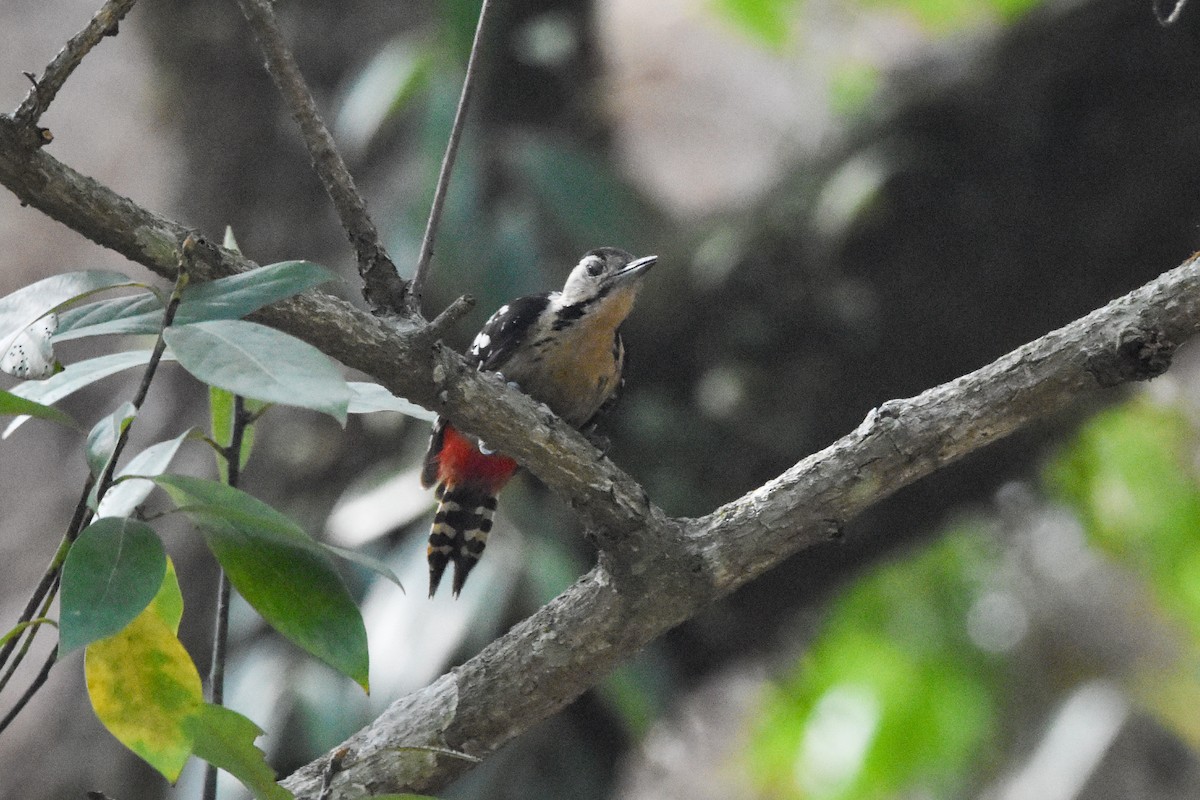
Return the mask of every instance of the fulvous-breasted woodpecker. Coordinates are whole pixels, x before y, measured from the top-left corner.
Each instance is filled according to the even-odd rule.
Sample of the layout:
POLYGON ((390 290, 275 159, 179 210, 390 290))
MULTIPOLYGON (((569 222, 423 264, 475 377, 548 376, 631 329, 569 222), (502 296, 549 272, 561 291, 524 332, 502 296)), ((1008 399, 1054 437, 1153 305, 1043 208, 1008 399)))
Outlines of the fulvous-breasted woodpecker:
MULTIPOLYGON (((570 273, 562 290, 520 297, 502 306, 487 322, 472 343, 468 359, 482 371, 500 372, 505 380, 548 407, 573 427, 584 428, 613 400, 621 384, 625 352, 619 328, 631 310, 643 279, 658 257, 635 258, 621 249, 605 247, 587 252, 570 273)), ((434 486, 438 502, 427 550, 432 597, 449 562, 454 564, 453 594, 457 596, 485 548, 500 491, 517 470, 517 463, 439 417, 435 422, 421 477, 423 487, 434 486)))

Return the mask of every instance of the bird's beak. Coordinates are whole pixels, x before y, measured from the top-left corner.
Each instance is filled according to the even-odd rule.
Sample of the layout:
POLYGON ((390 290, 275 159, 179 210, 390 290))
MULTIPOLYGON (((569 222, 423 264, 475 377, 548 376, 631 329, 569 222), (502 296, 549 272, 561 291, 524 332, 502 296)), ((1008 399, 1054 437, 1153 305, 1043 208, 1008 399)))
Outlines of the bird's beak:
POLYGON ((658 257, 655 255, 640 257, 631 262, 625 267, 613 275, 612 278, 615 283, 622 284, 644 275, 657 261, 658 257))

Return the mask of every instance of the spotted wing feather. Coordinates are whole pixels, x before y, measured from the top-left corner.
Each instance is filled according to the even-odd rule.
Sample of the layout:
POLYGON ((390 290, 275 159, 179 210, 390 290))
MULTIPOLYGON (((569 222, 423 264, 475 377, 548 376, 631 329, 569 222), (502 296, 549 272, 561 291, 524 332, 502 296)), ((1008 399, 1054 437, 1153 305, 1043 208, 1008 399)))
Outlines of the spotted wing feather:
POLYGON ((550 294, 544 293, 521 297, 501 307, 487 322, 476 337, 471 347, 468 357, 481 371, 502 371, 504 365, 520 347, 527 337, 534 323, 550 302, 550 294))

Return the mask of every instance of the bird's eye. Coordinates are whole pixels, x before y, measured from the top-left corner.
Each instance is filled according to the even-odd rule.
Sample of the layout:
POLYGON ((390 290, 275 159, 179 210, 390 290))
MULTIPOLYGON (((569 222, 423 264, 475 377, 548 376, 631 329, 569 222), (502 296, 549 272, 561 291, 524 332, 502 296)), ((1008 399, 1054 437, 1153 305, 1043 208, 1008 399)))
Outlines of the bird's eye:
POLYGON ((600 275, 603 269, 603 263, 598 260, 592 260, 587 267, 587 273, 593 277, 600 275))

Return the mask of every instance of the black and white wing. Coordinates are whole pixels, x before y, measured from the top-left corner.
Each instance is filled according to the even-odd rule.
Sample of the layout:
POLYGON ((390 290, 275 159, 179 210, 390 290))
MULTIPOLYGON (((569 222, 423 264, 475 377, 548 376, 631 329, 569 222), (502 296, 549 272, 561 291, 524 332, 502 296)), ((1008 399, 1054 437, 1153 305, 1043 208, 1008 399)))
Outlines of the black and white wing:
MULTIPOLYGON (((550 295, 545 293, 517 298, 495 312, 475 338, 467 356, 468 361, 484 371, 499 371, 526 339, 539 317, 548 306, 550 295)), ((423 464, 421 483, 424 488, 431 488, 437 481, 439 460, 448 421, 440 415, 435 422, 423 464)))
POLYGON ((520 347, 550 303, 550 293, 545 293, 520 297, 503 306, 494 313, 474 339, 467 358, 482 371, 502 371, 504 365, 520 347))

